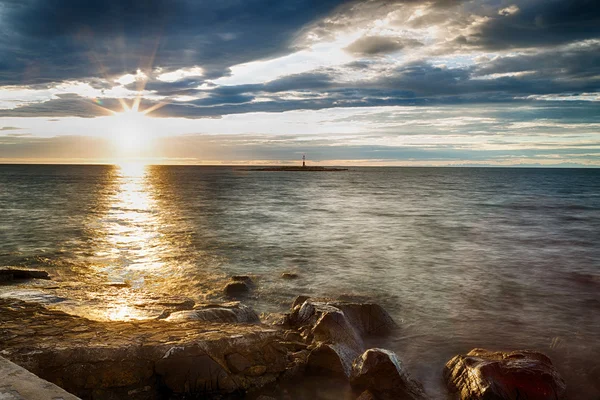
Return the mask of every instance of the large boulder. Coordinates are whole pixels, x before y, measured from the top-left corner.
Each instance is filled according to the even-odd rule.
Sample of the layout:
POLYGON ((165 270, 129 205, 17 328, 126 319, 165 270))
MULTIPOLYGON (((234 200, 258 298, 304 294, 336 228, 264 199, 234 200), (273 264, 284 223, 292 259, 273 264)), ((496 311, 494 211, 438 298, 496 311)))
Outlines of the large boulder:
POLYGON ((376 398, 384 400, 390 399, 401 400, 422 400, 427 398, 421 384, 411 378, 402 365, 400 361, 394 353, 388 350, 375 348, 366 351, 354 361, 350 380, 353 387, 360 391, 367 390, 373 393, 376 398))
POLYGON ((483 349, 473 349, 466 355, 459 355, 449 360, 444 369, 444 378, 450 391, 457 394, 460 399, 479 400, 515 400, 519 399, 536 400, 560 400, 565 398, 566 386, 564 381, 557 372, 549 358, 541 353, 529 351, 494 352, 483 349))
POLYGON ((288 319, 290 326, 301 332, 306 340, 328 343, 339 343, 355 350, 359 353, 364 350, 363 340, 367 337, 374 335, 388 333, 397 326, 389 314, 382 308, 376 304, 370 303, 354 303, 335 301, 320 301, 306 298, 300 305, 301 298, 295 300, 295 305, 288 319))
POLYGON ((237 302, 220 304, 212 304, 196 306, 193 310, 188 310, 171 313, 169 317, 164 321, 173 322, 179 322, 196 320, 200 321, 226 323, 259 323, 260 321, 258 316, 253 309, 237 302))

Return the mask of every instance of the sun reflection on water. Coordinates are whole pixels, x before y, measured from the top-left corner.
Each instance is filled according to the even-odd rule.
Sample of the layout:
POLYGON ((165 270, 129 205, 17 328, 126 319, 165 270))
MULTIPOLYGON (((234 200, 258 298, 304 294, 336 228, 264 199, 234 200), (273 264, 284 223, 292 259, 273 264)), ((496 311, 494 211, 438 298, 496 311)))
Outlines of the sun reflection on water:
POLYGON ((163 240, 158 207, 154 197, 154 189, 149 180, 149 166, 139 163, 123 163, 116 167, 114 192, 108 200, 109 206, 98 230, 103 239, 96 255, 103 257, 107 262, 99 268, 99 272, 106 277, 106 289, 99 295, 103 303, 100 311, 91 311, 96 317, 117 320, 137 319, 144 318, 144 312, 131 305, 147 294, 148 287, 161 276, 165 268, 162 255, 170 252, 168 241, 163 240))

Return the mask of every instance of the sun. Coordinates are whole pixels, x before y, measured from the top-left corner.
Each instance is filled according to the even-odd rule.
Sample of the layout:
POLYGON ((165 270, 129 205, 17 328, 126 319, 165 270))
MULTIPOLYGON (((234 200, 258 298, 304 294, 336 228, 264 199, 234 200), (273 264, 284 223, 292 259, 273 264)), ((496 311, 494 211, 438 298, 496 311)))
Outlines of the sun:
POLYGON ((152 124, 152 118, 148 117, 145 112, 141 112, 133 108, 128 108, 121 112, 115 112, 110 118, 110 139, 111 143, 114 148, 115 158, 121 159, 128 158, 137 158, 150 156, 154 143, 154 134, 152 124))

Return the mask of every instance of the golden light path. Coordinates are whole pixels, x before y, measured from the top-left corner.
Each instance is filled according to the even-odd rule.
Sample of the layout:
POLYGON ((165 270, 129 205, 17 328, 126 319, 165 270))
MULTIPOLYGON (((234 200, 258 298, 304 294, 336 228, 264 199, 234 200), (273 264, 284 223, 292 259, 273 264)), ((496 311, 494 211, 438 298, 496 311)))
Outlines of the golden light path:
MULTIPOLYGON (((160 225, 156 211, 157 206, 151 194, 151 189, 147 180, 147 166, 141 163, 123 163, 117 167, 118 171, 115 177, 116 181, 116 190, 109 200, 110 206, 102 227, 105 241, 105 250, 109 258, 115 261, 113 265, 107 267, 103 272, 107 274, 108 281, 127 284, 133 291, 130 296, 123 296, 111 297, 106 306, 106 318, 112 320, 122 320, 143 318, 139 309, 134 306, 136 289, 146 286, 145 280, 159 274, 165 266, 160 257, 162 253, 169 251, 165 246, 158 229, 160 225)), ((120 291, 125 294, 131 290, 120 291)))

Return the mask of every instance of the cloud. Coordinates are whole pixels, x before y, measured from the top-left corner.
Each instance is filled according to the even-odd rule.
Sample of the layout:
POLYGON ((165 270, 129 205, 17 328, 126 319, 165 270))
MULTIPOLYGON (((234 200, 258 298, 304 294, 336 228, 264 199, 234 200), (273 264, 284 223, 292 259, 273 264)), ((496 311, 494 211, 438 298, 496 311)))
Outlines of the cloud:
POLYGON ((519 48, 546 47, 595 38, 600 38, 600 2, 593 0, 563 0, 545 1, 537 0, 535 1, 522 1, 515 5, 504 8, 495 14, 487 15, 484 21, 477 25, 472 33, 459 37, 456 42, 469 46, 492 51, 519 48))
POLYGON ((366 36, 357 40, 344 49, 355 54, 366 56, 385 54, 403 50, 404 48, 422 46, 422 43, 414 39, 399 38, 380 36, 366 36))
POLYGON ((205 77, 213 78, 227 74, 230 66, 287 52, 296 33, 305 25, 328 14, 343 1, 338 0, 279 2, 267 0, 249 0, 245 1, 227 0, 216 2, 184 0, 177 1, 151 0, 141 2, 134 0, 92 0, 84 2, 76 0, 27 0, 16 2, 3 0, 2 4, 0 46, 0 84, 30 84, 102 76, 112 76, 133 73, 139 68, 146 72, 155 65, 163 68, 162 74, 191 67, 202 67, 205 77))

